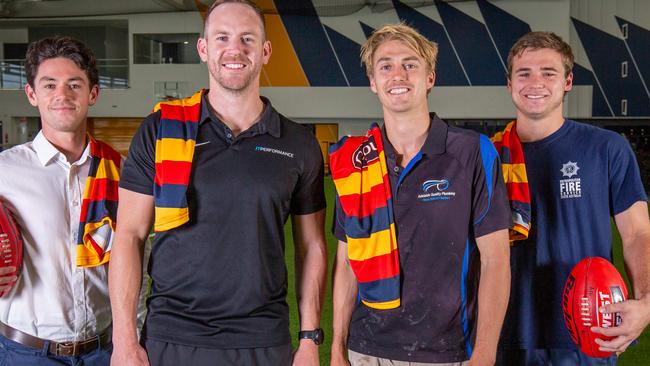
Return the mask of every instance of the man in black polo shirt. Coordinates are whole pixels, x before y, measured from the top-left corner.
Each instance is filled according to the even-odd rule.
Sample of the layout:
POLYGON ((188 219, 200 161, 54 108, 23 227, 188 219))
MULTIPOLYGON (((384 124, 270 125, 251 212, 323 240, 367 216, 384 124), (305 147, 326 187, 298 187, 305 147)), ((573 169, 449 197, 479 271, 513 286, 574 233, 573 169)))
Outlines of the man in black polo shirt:
POLYGON ((510 278, 508 234, 511 219, 498 157, 488 138, 473 132, 449 126, 428 110, 427 96, 434 83, 437 46, 406 25, 387 25, 377 30, 362 47, 362 56, 373 91, 382 103, 385 125, 370 130, 368 139, 348 138, 340 142, 331 153, 330 165, 337 189, 337 208, 333 232, 339 240, 334 277, 334 305, 332 365, 354 365, 358 366, 451 364, 492 365, 495 360, 497 342, 508 300, 510 278), (385 269, 392 262, 384 259, 396 252, 398 256, 397 271, 385 269), (361 176, 361 189, 347 182, 355 173, 361 176), (353 152, 354 159, 335 159, 339 151, 353 152), (378 179, 367 172, 382 171, 384 178, 378 179), (391 237, 396 238, 396 249, 391 250, 391 237))
POLYGON ((123 223, 118 227, 111 260, 110 279, 111 302, 114 310, 114 344, 113 365, 290 365, 292 361, 290 337, 288 329, 287 274, 284 262, 284 224, 291 213, 298 260, 297 277, 301 330, 306 331, 293 358, 294 364, 315 366, 319 364, 317 347, 323 332, 318 332, 327 261, 323 227, 325 201, 323 191, 323 163, 318 143, 309 131, 278 114, 267 100, 259 96, 259 74, 271 55, 271 45, 265 38, 262 12, 250 1, 217 1, 206 14, 205 35, 196 44, 199 54, 208 67, 210 89, 185 101, 185 108, 168 104, 146 118, 133 140, 120 185, 120 204, 118 216, 123 223), (152 283, 142 349, 135 334, 135 304, 139 287, 140 270, 138 266, 142 242, 149 232, 153 220, 157 231, 149 265, 152 283), (170 213, 187 212, 186 223, 171 229, 158 223, 170 213), (187 148, 195 149, 190 157, 183 155, 187 148), (189 164, 187 176, 182 174, 189 164))

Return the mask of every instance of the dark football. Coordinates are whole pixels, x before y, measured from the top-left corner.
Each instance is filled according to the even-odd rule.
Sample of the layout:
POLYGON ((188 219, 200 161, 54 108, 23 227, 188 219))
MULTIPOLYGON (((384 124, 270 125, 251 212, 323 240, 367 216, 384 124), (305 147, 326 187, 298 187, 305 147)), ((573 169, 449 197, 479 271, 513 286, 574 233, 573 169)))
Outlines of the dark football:
POLYGON ((562 303, 565 323, 573 340, 581 351, 591 357, 610 357, 612 353, 600 351, 595 339, 609 340, 612 338, 592 332, 590 328, 594 326, 603 327, 610 327, 619 325, 621 321, 619 314, 615 313, 600 313, 599 309, 607 304, 620 302, 627 299, 628 293, 625 283, 618 271, 609 261, 600 257, 587 257, 578 263, 571 272, 566 282, 564 289, 562 303))

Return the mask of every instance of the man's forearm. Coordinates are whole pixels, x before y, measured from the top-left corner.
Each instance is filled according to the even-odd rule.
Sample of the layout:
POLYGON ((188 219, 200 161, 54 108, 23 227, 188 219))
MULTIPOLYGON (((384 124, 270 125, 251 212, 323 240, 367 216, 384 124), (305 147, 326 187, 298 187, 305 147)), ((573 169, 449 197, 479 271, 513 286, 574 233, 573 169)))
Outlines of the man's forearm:
POLYGON ((481 252, 481 274, 478 292, 478 308, 477 335, 474 351, 480 353, 483 358, 493 362, 496 356, 496 350, 508 303, 511 279, 509 256, 508 235, 507 230, 500 230, 477 239, 480 248, 485 248, 481 252), (489 247, 489 251, 484 250, 489 247))
POLYGON ((334 264, 333 275, 333 323, 332 346, 332 357, 336 354, 344 355, 347 348, 347 339, 349 331, 349 326, 357 295, 357 287, 356 278, 350 267, 347 257, 347 245, 343 242, 339 242, 336 260, 334 264))
POLYGON ((327 251, 323 228, 324 210, 316 213, 294 217, 293 224, 293 233, 296 246, 296 284, 297 296, 300 318, 300 330, 312 330, 320 326, 320 318, 323 302, 326 282, 327 264, 327 251))
POLYGON ((109 286, 110 296, 113 318, 113 344, 138 342, 136 331, 137 327, 136 314, 142 280, 142 253, 143 243, 133 239, 121 238, 117 236, 112 249, 109 272, 109 286))

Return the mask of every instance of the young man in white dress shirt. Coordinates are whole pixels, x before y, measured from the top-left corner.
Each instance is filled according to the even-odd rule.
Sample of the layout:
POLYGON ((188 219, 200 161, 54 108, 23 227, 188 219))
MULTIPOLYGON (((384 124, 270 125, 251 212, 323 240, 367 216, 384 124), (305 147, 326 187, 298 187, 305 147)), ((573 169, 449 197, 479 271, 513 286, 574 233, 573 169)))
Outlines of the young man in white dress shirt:
POLYGON ((0 291, 4 294, 0 299, 0 365, 109 365, 112 347, 110 331, 111 315, 107 280, 108 264, 86 268, 76 265, 78 233, 86 183, 92 161, 89 136, 86 127, 88 108, 96 103, 99 94, 98 73, 94 56, 84 44, 71 38, 59 37, 45 39, 31 43, 26 54, 26 68, 28 83, 25 88, 29 102, 39 110, 42 128, 34 140, 0 153, 0 198, 12 213, 21 229, 24 241, 24 261, 20 277, 9 275, 15 268, 0 269, 0 291))

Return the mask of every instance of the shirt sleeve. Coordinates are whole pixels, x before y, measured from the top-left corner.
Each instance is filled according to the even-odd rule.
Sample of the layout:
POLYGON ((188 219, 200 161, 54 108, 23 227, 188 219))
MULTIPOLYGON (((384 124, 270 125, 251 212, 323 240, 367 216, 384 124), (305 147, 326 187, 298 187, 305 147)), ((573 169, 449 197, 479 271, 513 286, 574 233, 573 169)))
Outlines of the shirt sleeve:
POLYGON ((647 201, 647 196, 641 179, 639 167, 634 153, 628 141, 617 133, 610 141, 609 146, 608 162, 609 168, 609 195, 611 215, 616 215, 628 209, 630 206, 639 201, 647 201))
POLYGON ((479 152, 476 161, 474 179, 472 206, 472 214, 474 233, 474 237, 479 237, 499 230, 506 229, 511 227, 511 215, 499 157, 493 145, 487 136, 480 135, 480 141, 479 152))
POLYGON ((313 213, 321 210, 325 208, 326 204, 324 192, 324 167, 322 155, 317 140, 311 135, 309 135, 308 146, 306 150, 303 169, 292 195, 291 204, 291 213, 295 215, 304 215, 313 213))
POLYGON ((132 139, 128 154, 121 175, 119 187, 142 194, 153 195, 153 189, 155 173, 155 147, 157 128, 160 118, 160 112, 156 112, 146 117, 132 139))

